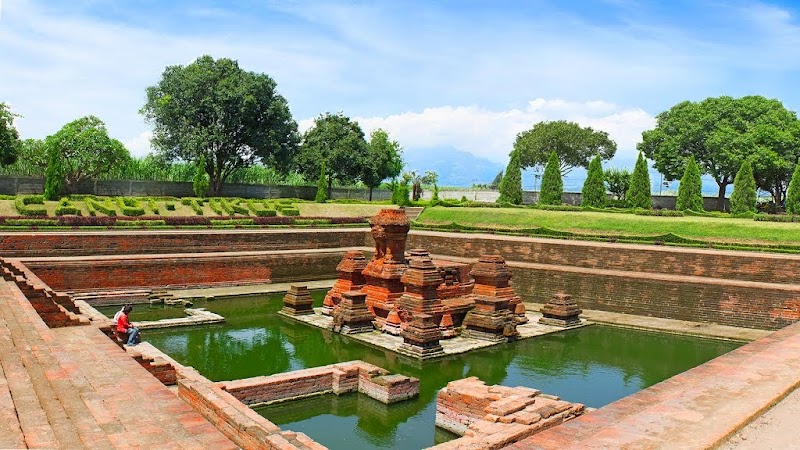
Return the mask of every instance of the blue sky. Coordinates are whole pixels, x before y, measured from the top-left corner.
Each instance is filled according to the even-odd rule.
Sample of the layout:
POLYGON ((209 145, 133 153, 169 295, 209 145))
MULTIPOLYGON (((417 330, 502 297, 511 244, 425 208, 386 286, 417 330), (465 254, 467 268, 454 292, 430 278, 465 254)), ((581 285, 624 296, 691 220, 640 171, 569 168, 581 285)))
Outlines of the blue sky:
POLYGON ((516 134, 543 120, 568 119, 609 132, 620 147, 612 166, 632 167, 640 132, 653 126, 655 115, 682 100, 700 100, 708 96, 758 94, 782 100, 790 110, 800 109, 800 6, 794 2, 738 1, 639 1, 633 0, 573 1, 379 1, 375 2, 293 1, 228 2, 220 1, 0 0, 0 99, 22 116, 16 123, 23 137, 43 137, 58 130, 64 123, 90 113, 106 121, 112 135, 124 142, 135 155, 147 154, 149 129, 138 112, 144 101, 145 88, 157 82, 166 65, 187 64, 202 54, 237 59, 244 69, 271 74, 303 129, 320 113, 340 111, 359 120, 366 132, 381 126, 404 146, 406 154, 423 155, 461 150, 504 166, 516 134))

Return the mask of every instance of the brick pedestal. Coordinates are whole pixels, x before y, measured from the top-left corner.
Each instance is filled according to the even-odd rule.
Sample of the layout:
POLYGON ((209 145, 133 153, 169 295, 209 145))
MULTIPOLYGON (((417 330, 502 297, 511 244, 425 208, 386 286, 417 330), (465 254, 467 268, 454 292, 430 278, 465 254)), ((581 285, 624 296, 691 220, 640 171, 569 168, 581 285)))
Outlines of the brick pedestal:
POLYGON ((541 310, 543 317, 539 319, 539 323, 556 326, 565 327, 571 327, 580 325, 580 321, 579 316, 582 312, 570 295, 563 293, 557 293, 545 304, 541 310))
POLYGON ((402 334, 404 341, 397 351, 419 359, 428 359, 443 356, 444 352, 440 344, 441 332, 438 325, 434 320, 434 317, 428 314, 416 314, 402 334))
POLYGON ((503 257, 499 255, 482 255, 469 274, 475 279, 475 285, 473 289, 473 294, 494 298, 501 298, 507 300, 509 310, 516 318, 518 324, 528 323, 524 305, 519 297, 510 285, 510 281, 512 274, 503 257))
POLYGON ((373 317, 365 304, 366 294, 358 291, 350 291, 343 293, 341 302, 334 308, 333 315, 333 331, 339 332, 343 334, 350 334, 366 332, 370 332, 374 330, 372 323, 373 317))
POLYGON ((517 335, 516 325, 517 323, 515 316, 508 310, 508 300, 501 298, 495 298, 478 295, 475 298, 475 307, 466 316, 463 323, 465 329, 462 333, 462 336, 471 338, 487 340, 495 342, 506 342, 516 339, 517 335))
POLYGON ((346 253, 341 261, 336 268, 338 275, 337 280, 333 286, 326 295, 323 304, 322 313, 326 315, 331 315, 334 307, 340 302, 342 293, 352 290, 361 290, 364 286, 366 282, 362 273, 366 266, 366 260, 362 251, 352 250, 346 253))
POLYGON ((294 316, 301 315, 314 314, 313 305, 313 300, 311 297, 307 286, 292 285, 283 299, 283 307, 280 311, 285 314, 294 316))

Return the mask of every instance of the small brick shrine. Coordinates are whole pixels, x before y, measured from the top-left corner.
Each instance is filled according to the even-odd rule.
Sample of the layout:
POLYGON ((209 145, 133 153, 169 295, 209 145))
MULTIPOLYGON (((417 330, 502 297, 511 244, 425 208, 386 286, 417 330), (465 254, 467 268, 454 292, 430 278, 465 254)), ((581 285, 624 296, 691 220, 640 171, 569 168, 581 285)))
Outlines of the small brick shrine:
POLYGON ((539 323, 567 328, 581 325, 579 317, 582 311, 573 299, 571 295, 563 293, 556 293, 541 309, 543 316, 539 319, 539 323))
POLYGON ((403 352, 423 358, 437 356, 441 351, 439 340, 458 336, 463 324, 469 329, 472 337, 497 341, 516 337, 516 325, 527 322, 524 305, 510 285, 512 273, 500 255, 483 255, 475 265, 457 262, 432 259, 428 251, 421 249, 414 249, 406 253, 406 241, 410 226, 405 212, 401 209, 385 209, 370 219, 371 233, 375 243, 375 252, 368 262, 361 251, 348 251, 337 266, 338 279, 324 299, 322 313, 334 317, 334 329, 352 333, 377 330, 404 337, 403 352), (471 327, 464 322, 468 313, 472 314, 471 327), (367 312, 374 328, 366 327, 367 312), (353 296, 360 292, 364 297, 364 303, 353 296), (479 311, 472 311, 480 304, 479 311))

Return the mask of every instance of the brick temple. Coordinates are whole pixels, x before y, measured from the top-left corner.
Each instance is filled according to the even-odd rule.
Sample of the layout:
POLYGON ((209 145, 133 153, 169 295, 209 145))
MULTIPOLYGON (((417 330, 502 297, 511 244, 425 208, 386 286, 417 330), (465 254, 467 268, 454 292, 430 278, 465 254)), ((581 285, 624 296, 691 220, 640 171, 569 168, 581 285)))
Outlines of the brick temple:
POLYGON ((418 348, 420 338, 426 343, 426 352, 438 352, 427 348, 431 342, 458 336, 463 325, 473 323, 480 326, 479 334, 490 339, 513 338, 516 324, 526 323, 525 307, 510 285, 511 272, 500 255, 484 255, 474 264, 432 258, 426 249, 405 250, 409 228, 408 218, 402 209, 385 209, 370 219, 371 234, 375 242, 374 254, 368 262, 362 251, 348 251, 337 267, 338 279, 323 301, 323 314, 331 315, 338 329, 347 330, 348 318, 358 316, 363 323, 363 306, 350 300, 356 291, 364 294, 364 305, 371 316, 373 328, 402 337, 418 348), (477 303, 494 305, 489 313, 486 308, 475 308, 477 303), (353 307, 359 308, 359 314, 354 314, 353 307))

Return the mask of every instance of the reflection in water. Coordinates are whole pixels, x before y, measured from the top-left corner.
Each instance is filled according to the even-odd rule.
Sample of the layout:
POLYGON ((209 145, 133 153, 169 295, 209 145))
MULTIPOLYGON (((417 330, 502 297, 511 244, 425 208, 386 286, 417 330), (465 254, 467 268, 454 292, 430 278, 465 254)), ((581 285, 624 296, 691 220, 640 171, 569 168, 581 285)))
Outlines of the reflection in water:
MULTIPOLYGON (((434 429, 436 393, 450 381, 474 375, 487 383, 530 387, 593 407, 599 407, 649 386, 731 350, 739 344, 595 325, 494 347, 424 363, 355 342, 344 336, 308 326, 275 314, 280 309, 282 295, 272 295, 268 300, 246 299, 216 300, 196 304, 226 317, 226 323, 207 326, 148 331, 147 340, 183 364, 192 366, 212 380, 226 380, 265 375, 359 359, 389 370, 420 379, 420 398, 387 406, 360 394, 316 397, 298 402, 290 402, 261 409, 261 413, 284 429, 303 432, 332 449, 379 448, 418 449, 453 437, 434 429)), ((324 291, 312 292, 316 306, 320 306, 324 291)))

